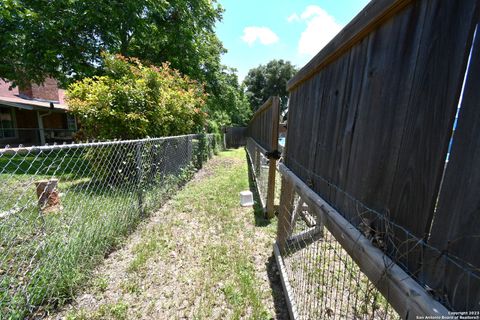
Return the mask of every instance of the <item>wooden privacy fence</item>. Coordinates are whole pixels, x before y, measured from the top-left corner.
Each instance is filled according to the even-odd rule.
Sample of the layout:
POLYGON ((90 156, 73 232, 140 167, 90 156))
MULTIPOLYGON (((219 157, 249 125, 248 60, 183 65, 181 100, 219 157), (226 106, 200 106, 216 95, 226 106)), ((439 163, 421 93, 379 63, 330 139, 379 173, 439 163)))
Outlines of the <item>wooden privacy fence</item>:
POLYGON ((246 127, 224 127, 223 131, 224 133, 224 142, 225 148, 237 148, 241 146, 245 146, 246 144, 246 127))
MULTIPOLYGON (((349 286, 348 279, 338 283, 327 275, 318 277, 308 273, 323 264, 326 259, 319 244, 327 241, 326 231, 346 253, 332 249, 340 259, 331 265, 336 271, 341 266, 348 269, 349 259, 353 261, 383 295, 387 303, 378 303, 381 299, 375 295, 363 310, 373 318, 392 318, 388 305, 393 306, 401 318, 413 319, 417 316, 434 315, 447 315, 448 310, 479 313, 480 306, 480 69, 479 0, 372 0, 362 12, 356 17, 287 84, 290 95, 287 143, 281 168, 282 180, 277 246, 277 259, 285 270, 282 274, 294 317, 304 318, 329 317, 339 318, 362 317, 358 308, 352 306, 351 297, 370 290, 349 286), (288 270, 289 259, 306 263, 298 273, 288 270), (297 254, 315 243, 319 252, 302 258, 297 254), (337 286, 333 298, 323 292, 330 286, 337 286), (292 283, 301 278, 303 289, 295 288, 292 283), (458 122, 454 132, 454 121, 458 111, 458 122), (305 298, 314 291, 323 293, 305 298), (319 298, 323 307, 318 311, 319 298)), ((270 122, 262 118, 260 128, 250 128, 250 134, 260 144, 267 147, 270 122)))
POLYGON ((279 97, 270 97, 257 111, 254 115, 247 128, 247 150, 253 169, 254 176, 257 186, 258 193, 267 217, 271 219, 274 215, 275 185, 275 181, 276 163, 280 156, 278 150, 278 139, 279 121, 280 101, 279 97))

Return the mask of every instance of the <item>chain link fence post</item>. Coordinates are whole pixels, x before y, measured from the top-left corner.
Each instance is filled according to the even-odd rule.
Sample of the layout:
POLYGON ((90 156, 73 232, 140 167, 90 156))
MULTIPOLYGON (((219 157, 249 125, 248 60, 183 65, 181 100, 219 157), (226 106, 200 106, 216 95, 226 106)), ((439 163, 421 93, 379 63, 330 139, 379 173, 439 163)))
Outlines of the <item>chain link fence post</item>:
POLYGON ((143 175, 142 151, 142 147, 143 143, 141 142, 137 142, 135 151, 136 153, 135 159, 136 169, 136 174, 137 178, 136 185, 137 188, 138 206, 141 217, 145 215, 143 204, 144 204, 143 193, 143 183, 142 179, 143 175))

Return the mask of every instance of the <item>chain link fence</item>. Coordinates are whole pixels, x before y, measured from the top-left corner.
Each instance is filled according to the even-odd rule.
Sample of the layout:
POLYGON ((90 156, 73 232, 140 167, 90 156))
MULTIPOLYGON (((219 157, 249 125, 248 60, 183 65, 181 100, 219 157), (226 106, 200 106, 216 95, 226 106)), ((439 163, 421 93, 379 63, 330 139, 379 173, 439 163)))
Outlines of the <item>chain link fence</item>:
POLYGON ((89 270, 120 243, 121 239, 130 233, 142 218, 160 207, 174 191, 191 178, 194 172, 212 155, 219 145, 215 135, 188 135, 184 136, 126 141, 103 142, 23 148, 6 148, 0 151, 0 319, 42 318, 49 310, 71 298, 75 289, 87 279, 89 270))

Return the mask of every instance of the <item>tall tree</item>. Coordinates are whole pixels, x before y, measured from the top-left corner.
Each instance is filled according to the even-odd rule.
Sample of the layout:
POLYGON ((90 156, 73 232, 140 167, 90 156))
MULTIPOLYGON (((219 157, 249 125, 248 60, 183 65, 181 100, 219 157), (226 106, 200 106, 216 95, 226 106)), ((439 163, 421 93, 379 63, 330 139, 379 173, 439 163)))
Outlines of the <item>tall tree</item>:
POLYGON ((220 64, 220 55, 226 51, 215 33, 215 23, 221 20, 223 9, 213 0, 94 0, 0 0, 0 78, 11 80, 20 85, 32 81, 39 83, 48 76, 56 78, 65 86, 70 83, 88 77, 105 74, 105 67, 101 57, 102 53, 119 53, 126 57, 137 57, 146 65, 152 64, 159 66, 166 62, 183 74, 205 85, 205 89, 209 96, 205 109, 210 112, 210 118, 219 125, 234 124, 243 124, 250 114, 250 107, 239 85, 235 73, 220 64))
POLYGON ((212 81, 220 67, 220 56, 224 49, 214 31, 215 23, 221 19, 222 9, 214 0, 127 0, 1 0, 0 7, 0 78, 8 79, 20 82, 27 80, 41 81, 47 76, 52 76, 66 83, 102 72, 101 52, 120 53, 125 56, 134 56, 153 64, 159 65, 163 62, 169 61, 171 66, 194 79, 204 82, 212 81))
POLYGON ((239 84, 235 69, 223 67, 217 74, 214 82, 212 82, 210 90, 213 93, 211 97, 207 102, 207 111, 219 126, 230 125, 237 125, 242 126, 247 124, 252 114, 251 107, 245 93, 244 87, 239 84))
POLYGON ((278 95, 281 99, 282 111, 286 108, 288 96, 286 85, 289 79, 293 77, 298 70, 289 61, 279 60, 273 60, 265 65, 261 65, 250 70, 249 71, 244 81, 244 84, 246 88, 246 94, 254 110, 258 109, 270 96, 278 95))

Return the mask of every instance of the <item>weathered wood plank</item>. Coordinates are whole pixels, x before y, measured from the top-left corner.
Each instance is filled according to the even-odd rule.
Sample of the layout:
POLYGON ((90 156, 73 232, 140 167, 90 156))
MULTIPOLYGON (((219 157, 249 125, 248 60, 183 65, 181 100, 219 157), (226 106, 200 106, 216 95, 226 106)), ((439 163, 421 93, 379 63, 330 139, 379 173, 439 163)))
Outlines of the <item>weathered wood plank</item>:
POLYGON ((428 285, 435 290, 445 302, 456 310, 480 310, 480 163, 480 37, 478 29, 473 49, 458 120, 458 124, 454 134, 451 152, 439 198, 438 207, 433 223, 429 244, 439 251, 430 250, 426 252, 427 259, 424 266, 424 276, 428 285))
POLYGON ((290 181, 285 179, 282 175, 281 198, 278 218, 277 233, 277 238, 276 242, 280 251, 280 252, 284 253, 286 248, 287 240, 291 235, 292 229, 292 221, 294 198, 294 190, 292 185, 290 181))
POLYGON ((344 29, 340 31, 338 35, 328 44, 306 65, 287 83, 287 88, 290 92, 296 87, 311 77, 323 68, 333 62, 345 53, 349 51, 351 48, 377 28, 390 19, 413 1, 411 0, 372 0, 344 29))
POLYGON ((291 93, 288 144, 286 163, 300 177, 355 224, 360 223, 359 216, 368 208, 372 209, 370 217, 377 218, 373 210, 381 215, 377 227, 380 232, 387 227, 398 230, 388 241, 392 254, 400 254, 399 258, 413 273, 419 270, 419 258, 406 243, 407 238, 402 228, 407 229, 414 237, 423 238, 429 228, 441 177, 450 133, 466 63, 466 54, 472 31, 476 0, 454 1, 427 0, 413 2, 403 8, 344 54, 294 89, 291 93), (394 222, 386 227, 385 219, 394 222), (313 152, 315 161, 310 160, 313 152), (365 207, 358 207, 361 202, 365 207))
POLYGON ((294 299, 294 293, 288 277, 284 262, 279 248, 277 244, 274 244, 273 247, 274 254, 279 271, 280 276, 283 289, 283 291, 285 294, 287 307, 289 311, 290 319, 294 320, 299 319, 296 305, 294 299))
POLYGON ((247 128, 245 127, 225 127, 224 130, 224 138, 225 142, 224 143, 226 148, 237 148, 246 144, 246 132, 247 128))
POLYGON ((251 121, 255 120, 258 117, 264 112, 267 111, 270 106, 272 102, 272 97, 270 97, 255 113, 252 118, 251 121))
MULTIPOLYGON (((274 129, 273 118, 274 116, 273 111, 272 104, 275 99, 274 97, 270 97, 257 111, 252 118, 249 123, 247 129, 247 134, 251 137, 264 148, 272 152, 272 141, 274 133, 274 129)), ((278 129, 277 130, 277 137, 278 135, 278 129)))

